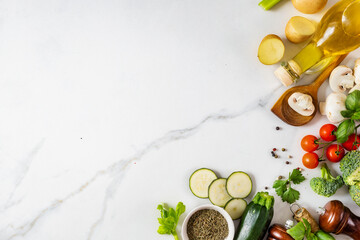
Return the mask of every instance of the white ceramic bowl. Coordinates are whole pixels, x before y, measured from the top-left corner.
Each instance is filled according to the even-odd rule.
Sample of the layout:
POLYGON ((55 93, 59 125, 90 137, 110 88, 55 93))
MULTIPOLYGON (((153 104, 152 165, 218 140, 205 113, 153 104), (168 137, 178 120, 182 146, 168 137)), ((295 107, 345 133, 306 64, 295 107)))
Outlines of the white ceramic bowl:
POLYGON ((189 238, 187 234, 187 225, 190 218, 194 213, 200 210, 206 209, 210 209, 218 211, 225 219, 227 222, 229 231, 228 236, 224 239, 227 240, 233 240, 235 232, 235 228, 234 223, 230 216, 224 209, 217 206, 212 205, 208 204, 209 205, 202 205, 193 209, 186 217, 183 223, 182 228, 182 232, 181 232, 183 240, 189 240, 189 238))

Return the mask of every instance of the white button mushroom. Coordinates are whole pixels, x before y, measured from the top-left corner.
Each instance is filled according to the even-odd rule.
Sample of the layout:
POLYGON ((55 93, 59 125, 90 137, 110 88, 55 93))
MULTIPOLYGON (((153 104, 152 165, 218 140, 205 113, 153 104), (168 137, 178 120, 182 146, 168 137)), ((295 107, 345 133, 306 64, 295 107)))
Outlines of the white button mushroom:
POLYGON ((360 58, 358 58, 355 62, 354 72, 355 82, 357 85, 360 84, 360 58))
POLYGON ((335 92, 339 92, 342 93, 346 91, 348 89, 353 87, 354 86, 355 78, 352 74, 353 73, 352 69, 346 66, 342 65, 335 68, 332 72, 329 79, 330 88, 335 92))
POLYGON ((343 117, 341 114, 341 111, 346 110, 345 104, 346 96, 345 94, 341 93, 332 93, 326 98, 326 102, 320 102, 319 106, 321 115, 326 115, 329 121, 333 123, 337 123, 345 119, 343 117))
POLYGON ((295 111, 301 115, 305 116, 309 116, 313 114, 315 110, 315 107, 313 103, 312 98, 310 95, 299 92, 295 92, 289 97, 288 102, 289 106, 295 111))

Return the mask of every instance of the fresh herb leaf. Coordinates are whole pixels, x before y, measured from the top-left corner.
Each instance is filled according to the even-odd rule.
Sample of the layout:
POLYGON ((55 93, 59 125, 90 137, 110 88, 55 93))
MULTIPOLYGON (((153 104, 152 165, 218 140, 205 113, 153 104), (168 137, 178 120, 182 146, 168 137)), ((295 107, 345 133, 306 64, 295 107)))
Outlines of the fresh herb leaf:
POLYGON ((299 199, 300 195, 299 191, 296 190, 292 188, 291 187, 290 185, 286 191, 285 191, 281 197, 283 201, 287 202, 291 204, 295 202, 295 201, 299 199))
POLYGON ((342 112, 341 110, 341 115, 345 118, 351 118, 353 116, 354 112, 353 110, 343 110, 342 112))
MULTIPOLYGON (((337 131, 335 132, 336 138, 337 136, 337 141, 340 143, 344 143, 352 133, 354 133, 355 128, 355 124, 354 120, 348 119, 346 119, 339 125, 337 131)), ((360 94, 360 91, 359 92, 360 94)))
POLYGON ((304 177, 299 169, 294 169, 290 175, 289 180, 290 181, 291 181, 295 184, 299 184, 305 180, 305 177, 304 177))
POLYGON ((306 230, 304 225, 303 222, 298 222, 295 226, 287 230, 287 233, 296 240, 302 240, 304 239, 306 230))
POLYGON ((176 211, 172 208, 166 209, 166 208, 165 204, 159 204, 157 208, 160 212, 161 217, 157 219, 160 225, 157 231, 160 234, 170 234, 174 236, 175 240, 178 240, 178 236, 176 230, 176 229, 180 215, 185 212, 185 205, 181 202, 179 202, 176 207, 176 211))
POLYGON ((357 111, 360 110, 360 91, 358 90, 356 90, 354 91, 348 95, 346 99, 345 104, 346 109, 351 110, 357 111))
POLYGON ((356 112, 351 116, 352 121, 353 120, 360 120, 360 111, 356 112))
POLYGON ((311 225, 308 221, 307 219, 303 218, 302 219, 303 223, 304 222, 306 230, 306 239, 309 240, 318 240, 318 238, 315 234, 311 232, 311 225))
POLYGON ((300 195, 300 193, 296 190, 291 187, 291 182, 295 183, 293 184, 298 184, 304 181, 305 179, 301 172, 297 169, 295 169, 290 173, 289 174, 289 179, 287 180, 278 180, 274 181, 273 186, 277 195, 281 197, 282 201, 290 203, 290 204, 295 202, 295 201, 299 199, 300 195))

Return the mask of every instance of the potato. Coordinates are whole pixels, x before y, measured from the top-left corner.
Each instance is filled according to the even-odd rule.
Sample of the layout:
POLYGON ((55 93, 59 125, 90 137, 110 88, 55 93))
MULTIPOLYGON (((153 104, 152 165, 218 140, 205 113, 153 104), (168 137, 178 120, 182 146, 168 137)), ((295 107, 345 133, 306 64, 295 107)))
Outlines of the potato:
POLYGON ((327 2, 327 0, 292 0, 292 2, 295 8, 299 11, 306 14, 311 14, 316 13, 323 9, 325 6, 327 2))
POLYGON ((285 29, 285 33, 286 37, 290 42, 295 43, 300 43, 305 41, 311 37, 314 33, 316 29, 314 24, 309 20, 306 18, 299 16, 293 16, 288 22, 285 29))
POLYGON ((278 62, 282 59, 283 56, 285 51, 285 47, 281 39, 281 38, 276 35, 272 34, 271 34, 264 37, 259 46, 258 53, 258 57, 261 63, 268 65, 274 64, 278 62))

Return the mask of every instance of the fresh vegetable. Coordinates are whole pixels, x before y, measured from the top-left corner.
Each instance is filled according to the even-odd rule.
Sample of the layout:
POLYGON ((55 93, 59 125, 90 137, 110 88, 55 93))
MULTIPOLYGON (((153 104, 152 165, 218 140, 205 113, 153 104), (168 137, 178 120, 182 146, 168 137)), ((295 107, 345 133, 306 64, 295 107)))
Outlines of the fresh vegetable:
POLYGON ((348 138, 348 140, 343 143, 342 144, 342 145, 345 149, 349 151, 353 150, 357 150, 359 148, 360 144, 360 137, 355 134, 351 134, 348 138))
POLYGON ((273 217, 274 210, 273 209, 274 201, 274 197, 270 195, 266 192, 258 192, 253 199, 246 208, 242 216, 240 224, 235 235, 234 240, 261 240, 265 236, 267 228, 268 228, 273 217))
POLYGON ((359 207, 360 205, 360 182, 356 184, 349 187, 349 192, 352 199, 359 207))
POLYGON ((327 0, 292 0, 292 2, 295 8, 299 11, 306 14, 311 14, 316 13, 323 9, 325 6, 327 2, 327 0))
POLYGON ((285 29, 285 33, 286 37, 290 42, 295 43, 300 43, 305 41, 311 37, 314 33, 316 29, 315 25, 309 20, 306 18, 299 16, 293 16, 288 22, 285 29))
POLYGON ((307 240, 316 240, 318 239, 316 235, 315 234, 311 232, 311 226, 309 222, 304 218, 303 217, 302 221, 298 222, 298 224, 291 228, 287 230, 287 233, 292 236, 295 240, 300 240, 304 239, 305 236, 307 240))
POLYGON ((312 152, 318 149, 319 146, 318 141, 319 139, 313 135, 306 135, 301 141, 301 145, 302 149, 308 152, 312 152))
POLYGON ((354 85, 355 81, 355 76, 354 78, 352 69, 344 65, 340 65, 333 70, 329 78, 329 85, 333 92, 336 92, 345 93, 347 89, 351 89, 354 85))
POLYGON ((229 214, 233 220, 236 220, 240 218, 243 214, 247 205, 247 202, 244 200, 240 198, 234 198, 230 200, 225 204, 224 208, 229 214))
POLYGON ((228 178, 226 181, 226 189, 229 195, 234 198, 244 198, 248 196, 251 192, 252 188, 252 181, 250 177, 247 173, 243 172, 233 172, 228 178))
POLYGON ((264 37, 259 46, 258 53, 258 57, 261 63, 265 64, 266 65, 270 65, 274 64, 278 62, 282 59, 283 56, 285 51, 285 47, 281 39, 281 38, 276 35, 272 34, 271 34, 264 37))
POLYGON ((355 122, 356 121, 360 120, 360 90, 356 90, 352 92, 347 96, 344 104, 345 108, 342 112, 341 110, 341 115, 344 120, 342 121, 338 127, 337 131, 335 133, 338 143, 343 143, 347 141, 349 136, 352 134, 356 134, 356 130, 360 125, 356 125, 355 122))
POLYGON ((344 184, 343 180, 341 176, 333 177, 330 172, 330 170, 326 164, 324 163, 321 168, 321 177, 315 177, 311 179, 310 184, 311 187, 313 191, 319 195, 327 197, 334 195, 337 190, 344 185, 344 184))
POLYGON ((329 161, 334 162, 338 162, 344 157, 345 153, 345 151, 343 147, 339 145, 335 144, 333 144, 329 146, 326 151, 326 156, 329 161))
POLYGON ((259 7, 260 5, 264 10, 268 10, 272 8, 274 6, 282 0, 263 0, 259 3, 259 7))
POLYGON ((304 166, 310 169, 313 169, 317 167, 319 163, 319 158, 317 154, 312 152, 308 153, 305 153, 302 159, 302 162, 304 166))
POLYGON ((300 195, 300 193, 296 190, 291 187, 291 181, 295 184, 299 184, 305 180, 305 179, 300 170, 296 169, 294 169, 290 174, 289 172, 289 176, 288 180, 283 180, 279 179, 274 182, 273 187, 276 191, 277 195, 281 197, 282 201, 290 203, 290 204, 295 202, 295 201, 299 199, 300 195))
POLYGON ((342 93, 334 93, 336 92, 329 94, 326 99, 326 102, 320 102, 319 104, 319 108, 320 112, 322 115, 326 115, 328 119, 331 123, 338 123, 345 119, 341 113, 342 111, 346 110, 345 103, 346 99, 346 95, 342 93))
POLYGON ((200 198, 208 198, 208 190, 211 183, 213 181, 217 178, 216 174, 211 170, 206 168, 202 168, 193 172, 189 180, 189 185, 190 189, 194 195, 200 198))
POLYGON ((315 111, 315 107, 313 103, 312 97, 310 95, 299 92, 295 92, 289 97, 288 102, 289 106, 295 111, 301 115, 304 116, 311 116, 315 111))
POLYGON ((325 232, 321 230, 317 231, 315 235, 317 236, 319 240, 336 240, 333 236, 328 233, 325 232))
POLYGON ((324 141, 328 141, 328 142, 337 140, 336 139, 335 132, 337 129, 337 127, 335 125, 331 124, 326 124, 322 126, 319 131, 320 136, 324 141))
POLYGON ((208 194, 210 202, 215 205, 220 207, 224 207, 227 202, 231 199, 231 196, 227 193, 226 188, 226 179, 224 178, 221 178, 214 180, 210 185, 208 189, 208 194))
POLYGON ((180 215, 184 213, 185 211, 185 205, 181 202, 179 202, 176 207, 176 211, 172 208, 166 209, 166 208, 165 204, 159 204, 157 208, 160 212, 161 213, 161 217, 157 219, 160 225, 157 231, 160 234, 166 234, 173 235, 175 240, 179 240, 176 230, 176 226, 177 226, 180 215))
POLYGON ((344 182, 348 185, 354 185, 360 182, 360 152, 358 151, 350 151, 352 152, 348 152, 340 162, 340 170, 341 170, 344 182))

